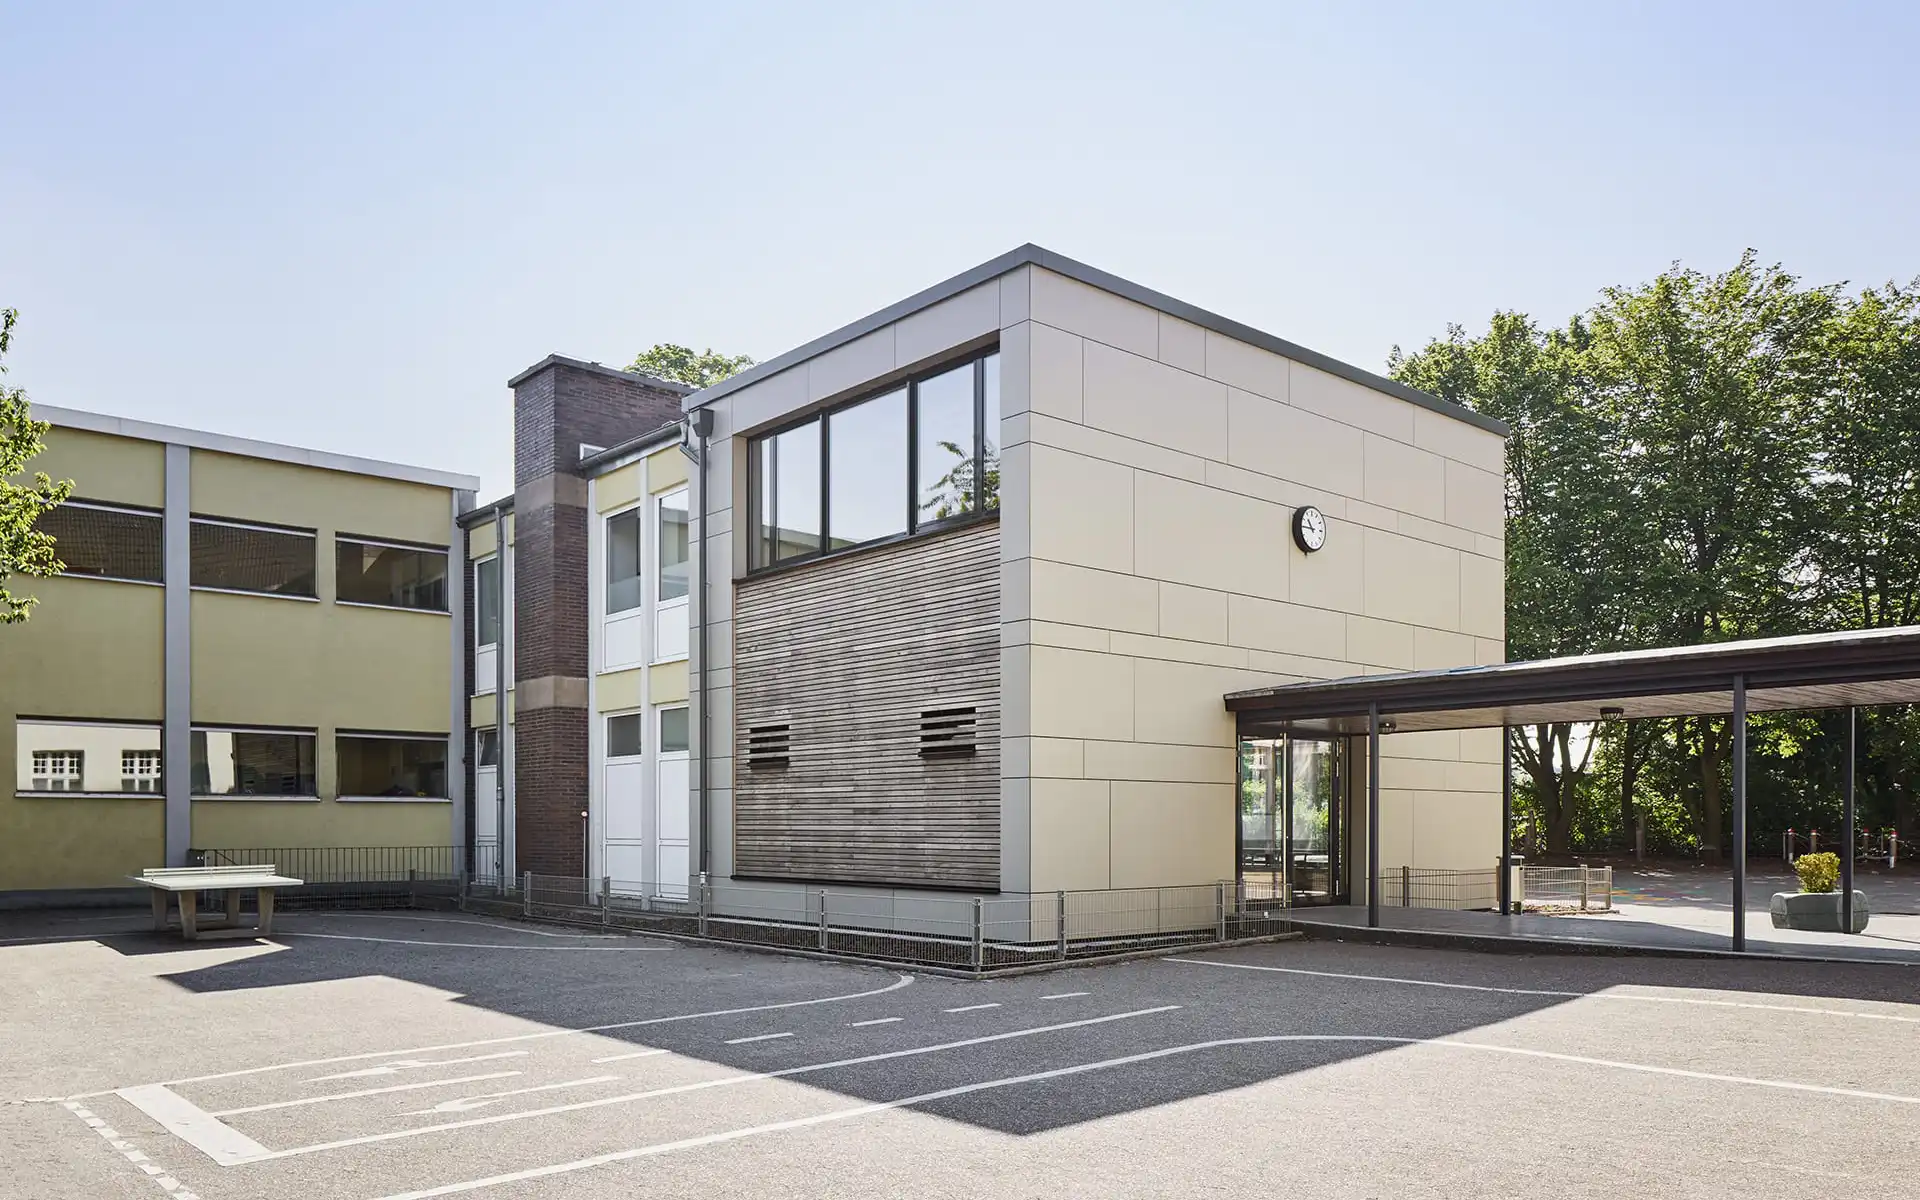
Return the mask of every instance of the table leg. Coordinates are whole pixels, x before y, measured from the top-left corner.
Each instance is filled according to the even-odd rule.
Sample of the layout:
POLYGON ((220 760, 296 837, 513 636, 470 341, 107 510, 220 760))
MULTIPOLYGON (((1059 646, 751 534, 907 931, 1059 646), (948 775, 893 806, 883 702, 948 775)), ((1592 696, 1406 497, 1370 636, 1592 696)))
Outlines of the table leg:
POLYGON ((189 941, 198 940, 197 917, 198 893, 190 889, 177 893, 184 939, 189 941))
POLYGON ((231 926, 238 926, 240 917, 242 889, 234 888, 225 891, 225 915, 227 924, 231 926))
POLYGON ((274 906, 274 894, 271 888, 260 888, 257 892, 257 903, 259 920, 258 931, 261 936, 271 935, 274 906))
POLYGON ((167 928, 168 906, 168 892, 160 888, 150 888, 155 931, 165 932, 167 928))

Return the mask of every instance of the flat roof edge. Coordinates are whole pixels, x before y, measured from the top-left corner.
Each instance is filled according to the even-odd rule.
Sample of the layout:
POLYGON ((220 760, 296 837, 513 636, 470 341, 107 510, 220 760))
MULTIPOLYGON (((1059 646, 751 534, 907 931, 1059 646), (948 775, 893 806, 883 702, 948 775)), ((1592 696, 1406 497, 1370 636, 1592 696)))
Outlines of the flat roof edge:
POLYGON ((609 376, 628 382, 640 382, 667 391, 687 395, 698 390, 690 385, 645 373, 610 367, 600 363, 581 360, 551 352, 535 363, 512 376, 506 383, 509 388, 515 387, 525 380, 553 366, 564 366, 572 369, 609 376))
POLYGON ((481 482, 476 476, 240 437, 43 404, 32 405, 32 416, 60 428, 72 429, 315 468, 470 492, 477 491, 481 482))
POLYGON ((1506 423, 1191 304, 1029 242, 703 390, 692 393, 682 403, 687 412, 795 366, 1024 265, 1034 265, 1177 317, 1189 322, 1504 437, 1512 432, 1506 423))

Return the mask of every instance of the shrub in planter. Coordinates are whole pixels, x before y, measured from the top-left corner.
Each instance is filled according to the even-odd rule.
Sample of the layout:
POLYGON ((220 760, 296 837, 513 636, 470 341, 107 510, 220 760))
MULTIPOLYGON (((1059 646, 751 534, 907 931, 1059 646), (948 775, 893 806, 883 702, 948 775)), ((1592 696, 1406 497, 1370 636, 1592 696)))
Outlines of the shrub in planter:
POLYGON ((1795 870, 1799 877, 1802 891, 1806 893, 1828 893, 1836 890, 1840 872, 1840 863, 1837 855, 1830 852, 1803 854, 1794 861, 1795 870))

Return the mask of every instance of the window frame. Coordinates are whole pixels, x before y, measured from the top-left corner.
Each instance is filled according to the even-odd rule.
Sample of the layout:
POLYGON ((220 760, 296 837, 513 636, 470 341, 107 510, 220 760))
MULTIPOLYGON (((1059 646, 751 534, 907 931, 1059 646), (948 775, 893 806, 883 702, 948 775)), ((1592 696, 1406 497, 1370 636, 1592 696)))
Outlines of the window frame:
MULTIPOLYGON (((746 440, 747 577, 752 577, 987 521, 998 520, 1000 506, 985 507, 985 362, 1002 351, 997 341, 934 364, 751 434, 746 440), (832 548, 831 452, 833 414, 904 389, 906 409, 906 490, 901 499, 906 513, 905 532, 832 548), (970 511, 939 520, 919 519, 919 385, 970 364, 973 377, 973 444, 974 504, 970 511), (816 422, 819 426, 819 549, 771 562, 759 561, 762 527, 758 524, 764 488, 755 458, 761 448, 783 434, 816 422)), ((772 470, 777 495, 778 460, 772 470)))
POLYGON ((599 598, 600 617, 602 621, 614 621, 642 615, 647 610, 650 588, 647 537, 649 506, 642 499, 601 515, 601 539, 599 598), (639 581, 638 598, 634 604, 620 609, 611 608, 611 590, 615 582, 611 572, 614 545, 613 523, 623 517, 632 517, 636 529, 635 574, 629 578, 639 581))
MULTIPOLYGON (((161 534, 160 579, 144 579, 127 576, 98 574, 77 574, 62 570, 58 578, 120 582, 152 587, 164 587, 166 583, 165 515, 163 510, 136 505, 70 498, 55 508, 73 508, 117 513, 151 518, 158 523, 161 534)), ((58 551, 56 538, 56 556, 58 551)))
MULTIPOLYGON (((310 793, 219 793, 194 791, 192 784, 192 752, 190 747, 188 769, 190 802, 221 802, 310 803, 319 801, 319 732, 316 728, 264 727, 194 722, 190 726, 189 734, 220 733, 306 737, 312 741, 312 765, 314 790, 310 793)), ((247 595, 260 594, 242 592, 247 595)))
POLYGON ((451 581, 453 547, 336 532, 333 536, 336 578, 334 592, 334 603, 342 606, 451 616, 451 581), (439 554, 445 560, 442 579, 442 606, 433 608, 344 599, 340 598, 339 555, 343 545, 376 547, 439 554))
POLYGON ((451 796, 383 796, 343 791, 340 784, 339 742, 349 739, 392 742, 404 741, 438 745, 445 755, 442 765, 443 791, 452 792, 452 773, 456 766, 447 735, 441 734, 350 729, 336 729, 334 733, 335 771, 336 790, 333 798, 336 802, 359 803, 451 804, 451 796))
POLYGON ((473 639, 475 651, 491 648, 498 649, 506 623, 506 600, 503 556, 496 552, 473 559, 474 617, 473 639), (481 599, 485 592, 481 577, 481 568, 488 563, 495 564, 496 620, 495 638, 491 641, 480 641, 483 626, 481 607, 481 599))
POLYGON ((649 755, 649 726, 644 709, 635 708, 600 713, 601 725, 601 755, 603 764, 643 762, 649 755), (640 752, 636 754, 615 754, 612 749, 612 721, 630 718, 637 720, 641 744, 640 752))
POLYGON ((692 589, 691 572, 689 568, 687 593, 677 597, 663 598, 660 593, 665 563, 663 558, 665 501, 674 496, 684 497, 688 532, 688 556, 682 565, 691 566, 694 550, 692 532, 693 518, 690 486, 683 484, 656 493, 650 497, 646 506, 652 516, 652 549, 649 584, 654 611, 689 605, 692 589))
POLYGON ((280 599, 306 603, 321 603, 318 593, 319 569, 319 530, 191 513, 188 520, 188 586, 190 591, 280 599), (304 537, 313 544, 313 565, 314 581, 312 594, 225 587, 193 583, 192 528, 197 525, 209 525, 304 537))

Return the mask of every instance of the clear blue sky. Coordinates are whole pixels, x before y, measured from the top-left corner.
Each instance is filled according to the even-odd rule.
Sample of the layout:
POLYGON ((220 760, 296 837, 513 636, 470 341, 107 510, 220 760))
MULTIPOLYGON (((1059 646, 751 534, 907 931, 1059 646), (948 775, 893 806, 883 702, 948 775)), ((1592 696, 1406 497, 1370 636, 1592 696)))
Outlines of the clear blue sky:
POLYGON ((1363 366, 1504 306, 1560 322, 1607 285, 1644 280, 1673 260, 1719 270, 1749 245, 1811 280, 1876 282, 1920 274, 1920 93, 1912 84, 1920 5, 1877 4, 1045 4, 734 6, 719 4, 108 4, 0 1, 0 304, 22 310, 11 378, 38 401, 481 473, 489 496, 510 486, 508 376, 552 350, 620 366, 652 342, 674 341, 767 357, 1028 240, 1363 366))

